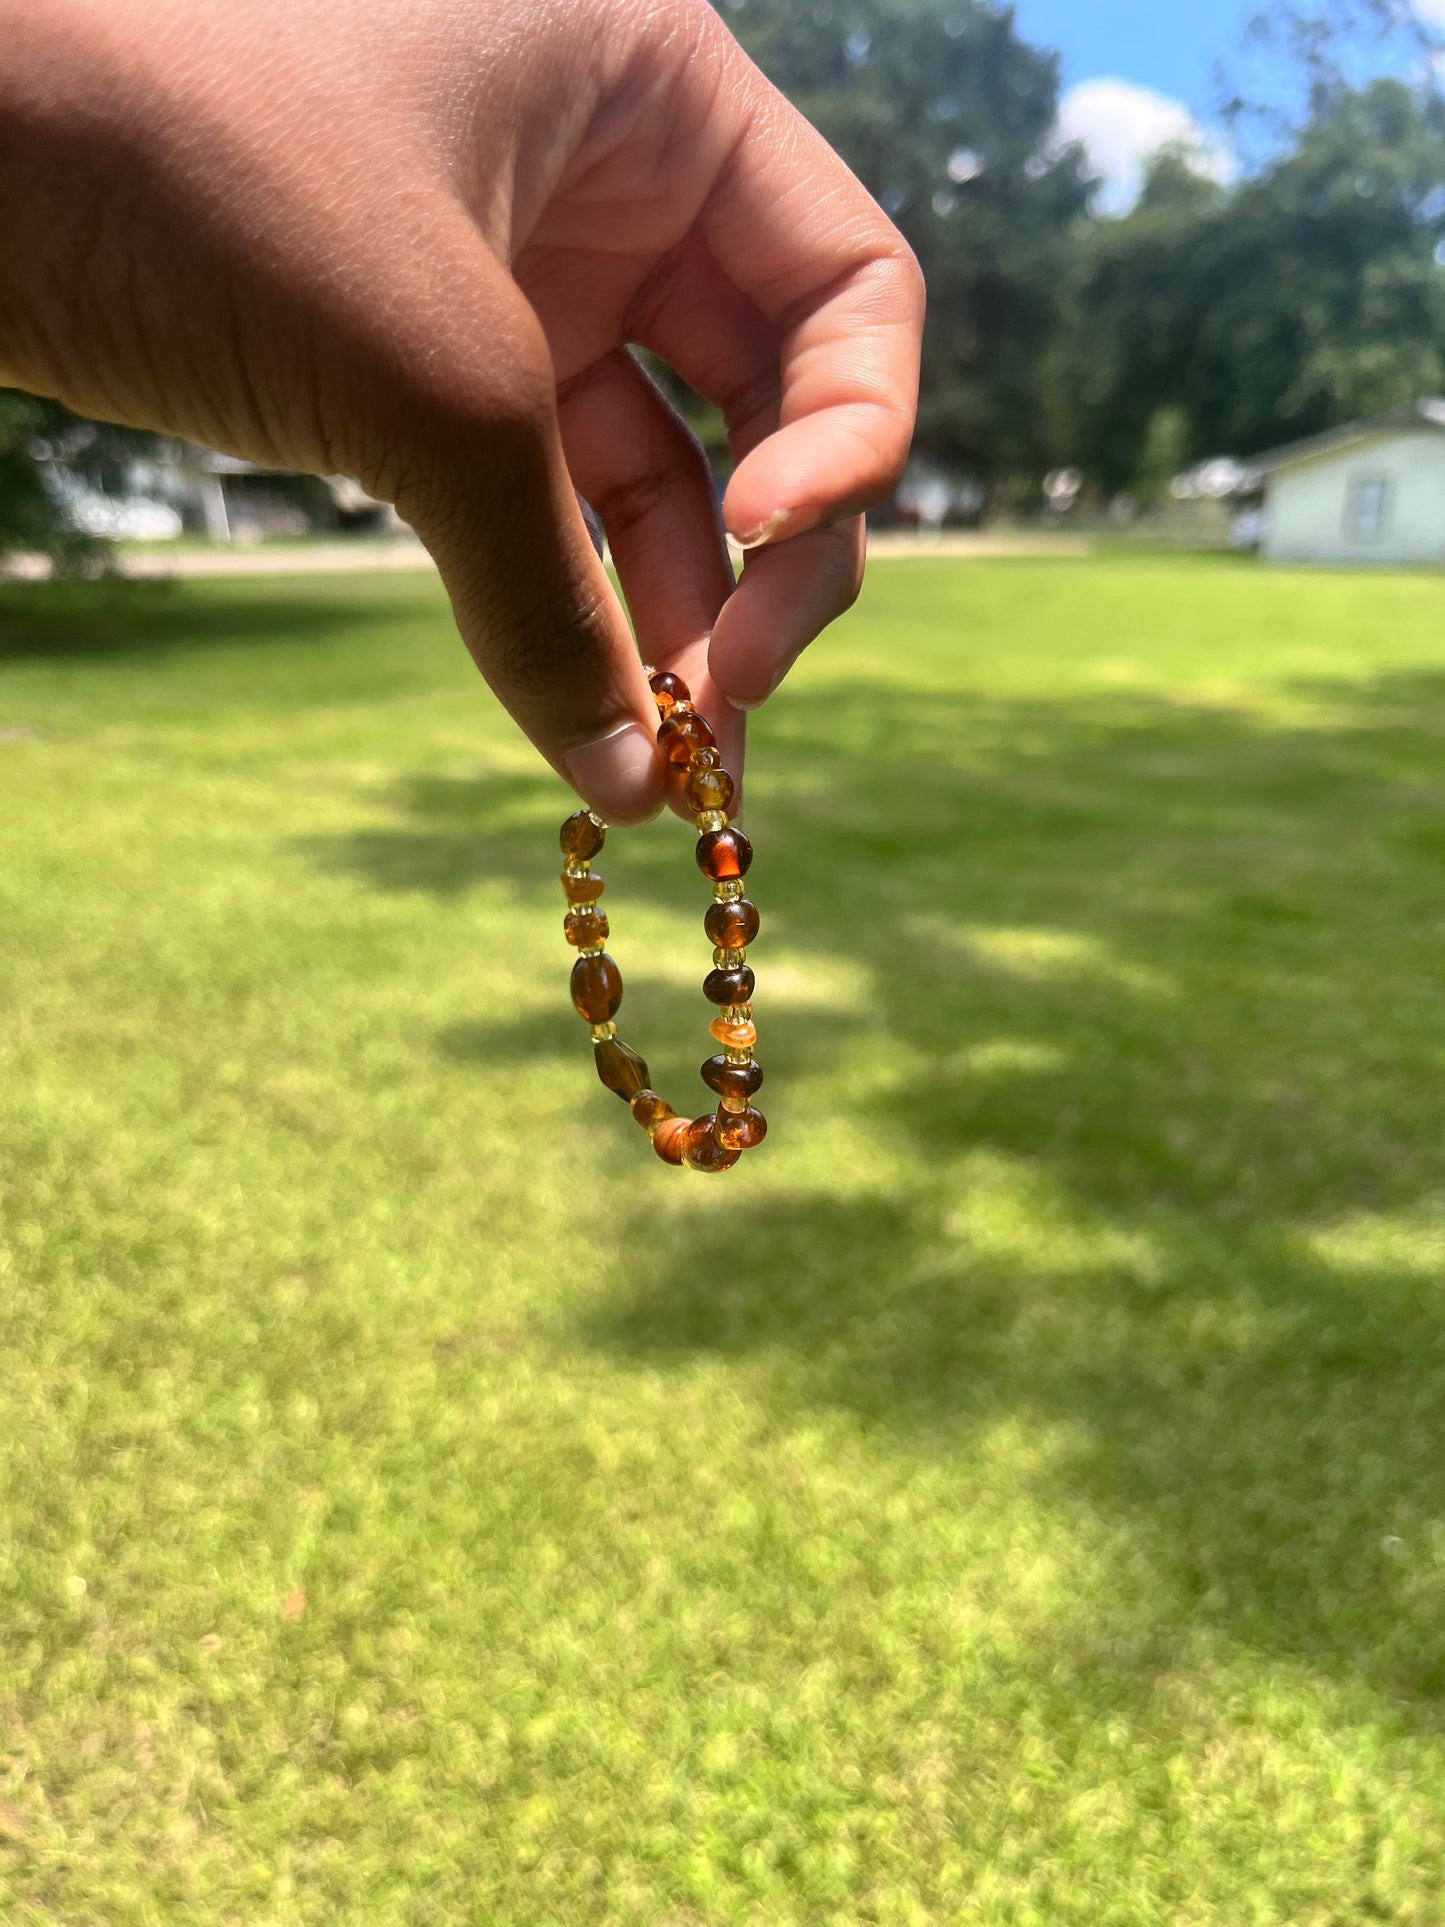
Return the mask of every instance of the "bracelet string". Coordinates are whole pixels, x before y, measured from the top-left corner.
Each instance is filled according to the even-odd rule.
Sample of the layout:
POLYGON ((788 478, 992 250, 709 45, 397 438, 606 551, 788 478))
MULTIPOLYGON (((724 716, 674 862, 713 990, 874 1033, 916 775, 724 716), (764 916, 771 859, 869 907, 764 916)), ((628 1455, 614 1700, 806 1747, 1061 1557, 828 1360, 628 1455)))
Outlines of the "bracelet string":
POLYGON ((699 832, 695 860, 714 891, 703 925, 713 948, 713 967, 703 982, 703 994, 718 1011, 709 1029, 720 1049, 701 1066, 702 1081, 714 1100, 713 1110, 689 1121, 652 1088, 648 1064, 620 1038, 614 1019, 624 996, 621 972, 606 948, 611 926, 600 904, 605 885, 592 866, 604 847, 608 827, 589 809, 572 814, 561 827, 566 940, 578 953, 571 975, 572 1004, 589 1026, 600 1081, 627 1104, 663 1162, 703 1173, 724 1172, 764 1139, 768 1125, 752 1102, 764 1079, 754 1055, 756 1035, 751 1002, 755 980, 746 955, 760 928, 759 912, 746 895, 744 880, 752 860, 751 843, 729 817, 736 790, 734 778, 722 767, 713 732, 693 705, 687 685, 674 672, 647 672, 659 713, 658 745, 667 764, 685 776, 685 797, 699 832))

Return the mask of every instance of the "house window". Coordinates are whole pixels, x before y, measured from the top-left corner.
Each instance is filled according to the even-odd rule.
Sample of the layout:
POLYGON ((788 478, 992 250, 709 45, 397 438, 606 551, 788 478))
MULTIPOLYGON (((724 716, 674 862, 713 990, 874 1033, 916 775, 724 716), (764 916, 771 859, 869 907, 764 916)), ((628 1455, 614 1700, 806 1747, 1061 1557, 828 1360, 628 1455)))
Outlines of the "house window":
POLYGON ((1345 536, 1351 541, 1365 543, 1378 541, 1383 533, 1388 501, 1388 479, 1381 476, 1355 476, 1348 481, 1345 508, 1345 536))

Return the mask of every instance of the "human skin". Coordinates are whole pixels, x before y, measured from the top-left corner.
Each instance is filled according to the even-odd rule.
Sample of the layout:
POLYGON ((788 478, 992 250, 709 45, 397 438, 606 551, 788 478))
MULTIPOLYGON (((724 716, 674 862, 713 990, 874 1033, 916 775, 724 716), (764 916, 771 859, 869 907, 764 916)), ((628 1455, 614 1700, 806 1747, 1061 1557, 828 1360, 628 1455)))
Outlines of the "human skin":
POLYGON ((679 670, 717 729, 725 761, 740 768, 744 711, 764 701, 798 653, 856 596, 864 561, 861 510, 893 488, 912 433, 923 297, 918 269, 901 237, 827 146, 753 67, 703 0, 40 0, 0 1, 0 383, 57 398, 83 414, 188 437, 270 466, 354 476, 411 522, 439 565, 463 639, 492 688, 546 758, 610 822, 644 820, 665 794, 643 661, 679 670), (750 553, 736 590, 706 462, 627 344, 651 348, 724 412, 736 460, 721 520, 750 553), (587 536, 576 491, 604 523, 638 641, 587 536))

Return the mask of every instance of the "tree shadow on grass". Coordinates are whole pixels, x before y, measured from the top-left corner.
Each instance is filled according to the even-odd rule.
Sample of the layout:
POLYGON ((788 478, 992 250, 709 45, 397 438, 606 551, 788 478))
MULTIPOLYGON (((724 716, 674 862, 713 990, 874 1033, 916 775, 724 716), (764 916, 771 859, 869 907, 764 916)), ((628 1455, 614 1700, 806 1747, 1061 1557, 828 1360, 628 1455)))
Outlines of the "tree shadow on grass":
MULTIPOLYGON (((1050 1438, 1037 1488, 1123 1524, 1174 1601, 1174 1617, 1387 1692, 1413 1722, 1435 1726, 1445 1678, 1445 1164, 1439 1123, 1445 1054, 1444 677, 1417 674, 1288 692, 1290 714, 1170 704, 1120 692, 1023 703, 862 687, 813 695, 773 725, 754 766, 763 940, 824 960, 844 948, 864 987, 856 1009, 784 1011, 769 1027, 776 1156, 820 1121, 786 1091, 803 1078, 878 1138, 907 1181, 878 1192, 869 1169, 752 1192, 739 1174, 739 1266, 700 1263, 700 1245, 722 1222, 648 1204, 618 1225, 616 1269, 580 1332, 586 1343, 653 1363, 713 1355, 745 1361, 782 1410, 824 1404, 924 1444, 1022 1420, 1050 1438), (886 1041, 898 1075, 853 1082, 849 1036, 886 1041)), ((494 808, 480 788, 472 798, 399 798, 413 822, 339 854, 376 883, 451 890, 496 873, 537 879, 539 917, 551 899, 548 857, 485 825, 494 808)), ((552 1034, 534 1018, 445 1037, 451 1054, 526 1062, 552 1034)), ((629 865, 628 891, 674 900, 676 850, 629 865)))
POLYGON ((395 604, 358 589, 353 596, 338 595, 332 582, 326 594, 307 594, 304 584, 291 588, 264 578, 255 583, 226 584, 231 593, 217 594, 213 584, 203 584, 204 600, 197 599, 193 585, 165 580, 17 583, 0 584, 0 664, 29 660, 155 659, 203 647, 243 646, 326 642, 370 627, 382 630, 396 622, 395 604))

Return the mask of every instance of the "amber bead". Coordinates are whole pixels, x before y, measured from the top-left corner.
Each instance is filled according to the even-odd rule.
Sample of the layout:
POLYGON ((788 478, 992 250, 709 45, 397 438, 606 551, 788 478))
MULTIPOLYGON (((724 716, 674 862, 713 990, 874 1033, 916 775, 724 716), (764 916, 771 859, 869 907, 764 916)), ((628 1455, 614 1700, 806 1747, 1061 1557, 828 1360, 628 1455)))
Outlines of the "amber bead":
POLYGON ((675 769, 684 770, 688 768, 694 755, 700 750, 714 746, 715 738, 705 719, 695 713, 678 714, 674 713, 663 722, 658 734, 658 747, 666 762, 675 769))
POLYGON ((642 1057, 618 1038, 595 1044, 594 1055, 599 1078, 607 1088, 628 1102, 650 1086, 650 1073, 642 1057))
POLYGON ((705 767, 693 770, 686 785, 685 798, 690 809, 696 812, 727 812, 735 794, 735 784, 730 774, 723 768, 705 767))
POLYGON ((594 905, 604 892, 605 886, 603 879, 589 872, 575 875, 564 871, 561 877, 562 888, 569 904, 576 906, 594 905))
POLYGON ((766 1120, 760 1112, 750 1107, 740 1112, 719 1114, 716 1121, 715 1134, 719 1144, 729 1150, 744 1151, 755 1147, 763 1141, 767 1131, 766 1120))
POLYGON ((693 1171, 711 1174, 726 1171, 738 1161, 740 1151, 723 1146, 714 1132, 714 1117, 709 1115, 696 1119, 686 1127, 682 1162, 693 1171))
POLYGON ((723 1008, 744 1004, 752 995, 755 985, 754 974, 750 967, 744 965, 731 969, 714 969, 704 981, 703 992, 708 1001, 723 1008))
POLYGON ((607 916, 600 912, 589 909, 569 914, 564 921, 564 932, 568 943, 580 950, 604 943, 608 939, 610 925, 607 916))
POLYGON ((567 819, 561 827, 560 843, 563 854, 572 861, 586 861, 596 856, 604 848, 606 834, 604 825, 589 811, 584 810, 576 813, 567 819))
POLYGON ((721 1054, 708 1059, 702 1066, 700 1074, 705 1085, 720 1096, 747 1099, 756 1093, 764 1081, 764 1074, 760 1065, 751 1060, 746 1064, 734 1064, 721 1054))
POLYGON ((673 1107, 656 1092, 650 1089, 643 1089, 634 1095, 631 1101, 632 1115, 643 1128, 649 1128, 677 1115, 673 1107))
POLYGON ((690 692, 685 682, 674 673, 663 671, 654 673, 649 679, 649 685, 661 715, 664 719, 676 704, 690 699, 690 692))
POLYGON ((667 1163, 678 1166, 683 1164, 685 1150, 691 1128, 689 1121, 675 1115, 662 1121, 651 1129, 651 1143, 657 1155, 667 1163))
POLYGON ((606 953, 578 959, 574 966, 571 977, 571 997, 578 1014, 591 1023, 605 1023, 613 1017, 622 1000, 623 988, 620 972, 614 960, 606 953))
POLYGON ((699 838, 696 848, 696 860, 703 874, 715 881, 738 879, 746 874, 752 861, 752 849, 749 840, 743 832, 733 827, 707 833, 699 838))
POLYGON ((712 902, 705 915, 704 926, 706 935, 715 946, 724 949, 742 949, 755 940, 761 925, 757 907, 746 898, 712 902))
POLYGON ((756 1042, 757 1032, 752 1022, 732 1023, 723 1015, 711 1022, 710 1032, 714 1039, 726 1049, 751 1052, 756 1042))

